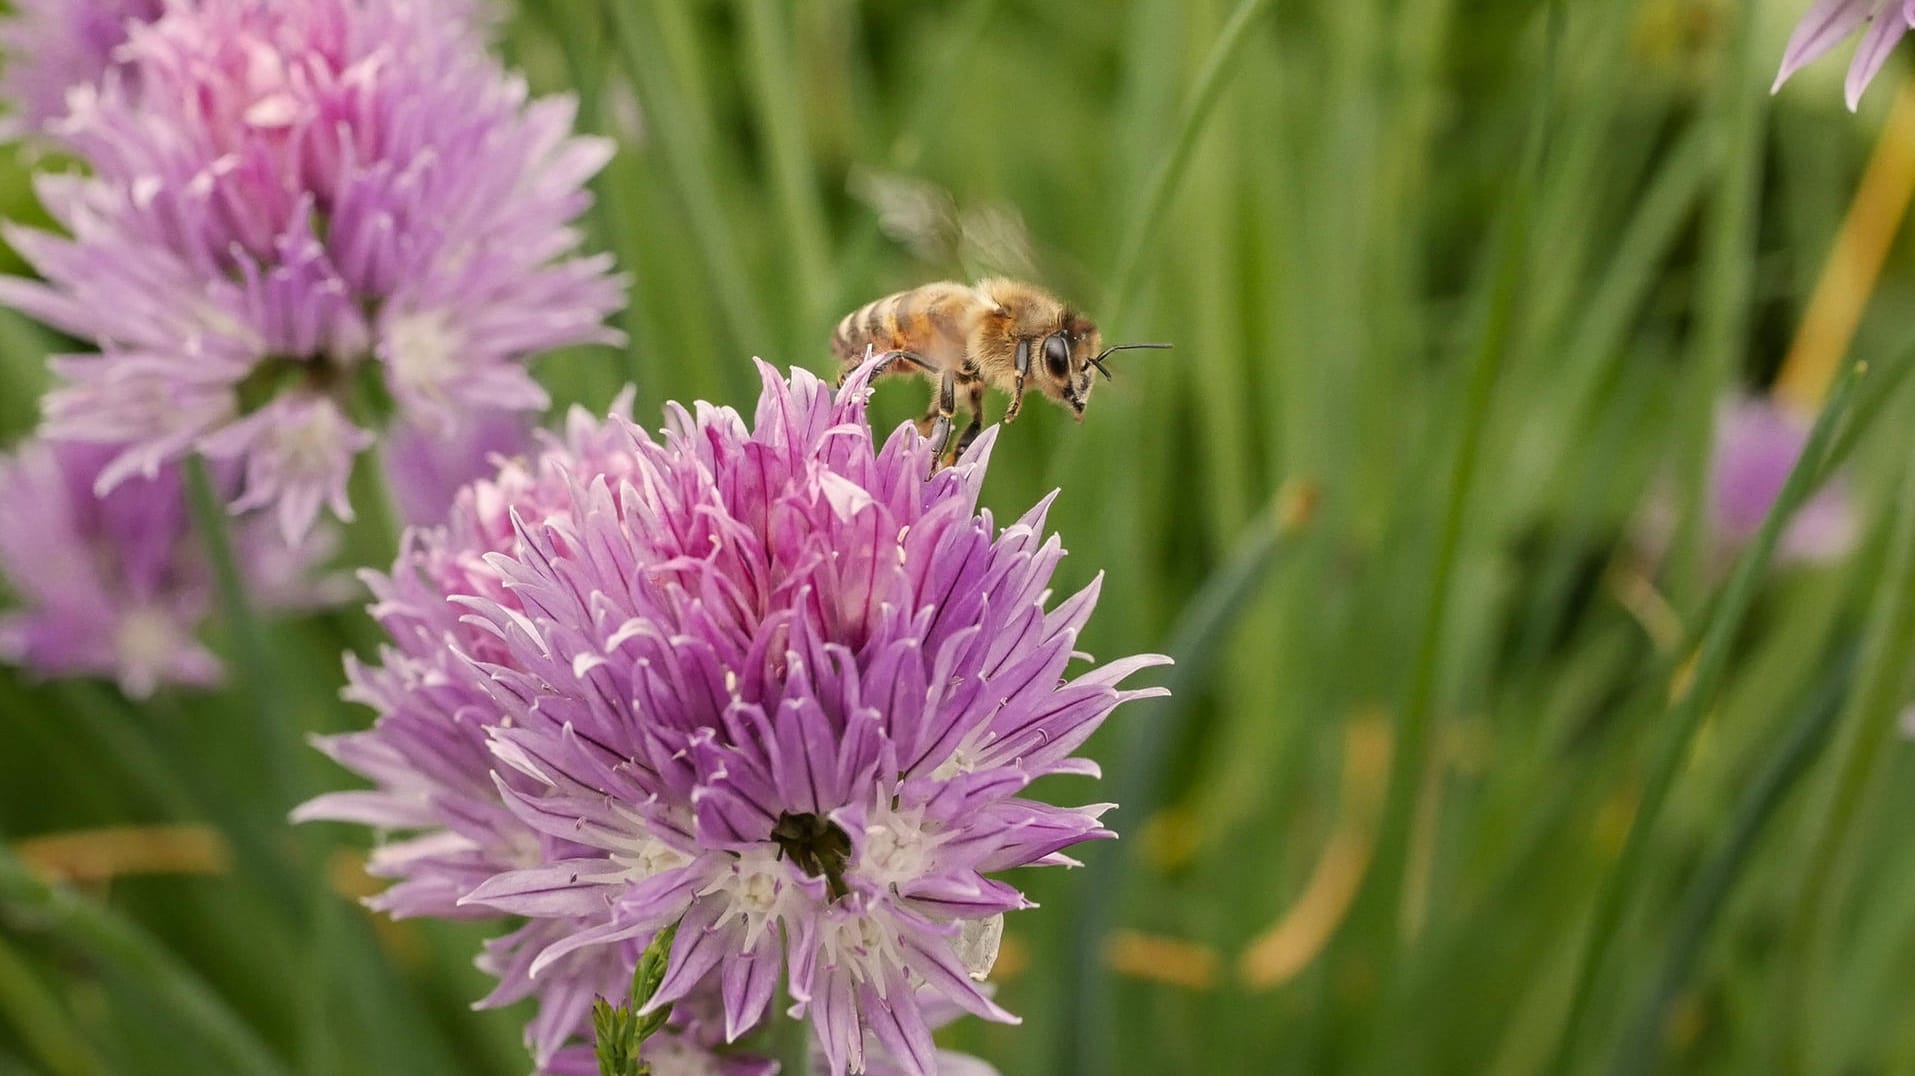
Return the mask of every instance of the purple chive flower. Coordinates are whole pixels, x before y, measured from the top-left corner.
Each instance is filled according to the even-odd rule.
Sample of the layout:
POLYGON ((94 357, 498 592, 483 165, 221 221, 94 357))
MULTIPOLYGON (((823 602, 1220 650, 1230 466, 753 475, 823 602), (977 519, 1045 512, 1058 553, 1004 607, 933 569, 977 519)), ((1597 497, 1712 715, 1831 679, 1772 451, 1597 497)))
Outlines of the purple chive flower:
MULTIPOLYGON (((0 459, 0 583, 18 599, 18 609, 0 613, 0 658, 46 676, 100 675, 115 678, 128 695, 147 696, 162 684, 211 685, 220 679, 220 665, 195 637, 212 604, 211 574, 192 528, 178 468, 162 467, 153 477, 128 479, 103 498, 93 495, 95 480, 115 450, 97 445, 33 441, 0 459)), ((255 527, 241 526, 233 536, 256 601, 284 608, 321 600, 320 592, 300 581, 308 564, 326 552, 322 544, 291 551, 255 527)))
POLYGON ((496 755, 537 789, 503 786, 509 807, 542 831, 588 847, 589 853, 499 875, 465 899, 534 918, 604 919, 541 953, 530 968, 683 921, 656 1004, 673 1000, 719 974, 729 1038, 759 1023, 780 977, 813 1023, 832 1072, 865 1071, 867 1033, 909 1074, 935 1071, 935 1053, 917 993, 921 986, 982 1017, 1012 1020, 982 989, 1004 913, 1029 906, 1017 889, 986 875, 1024 865, 1068 863, 1063 848, 1110 835, 1097 821, 1108 805, 1060 809, 1020 795, 1036 776, 1097 771, 1072 753, 1122 700, 1156 693, 1118 689, 1123 678, 1166 659, 1143 655, 1062 680, 1098 584, 1047 610, 1049 579, 1063 550, 1042 536, 1047 499, 998 537, 974 503, 994 434, 987 433, 964 464, 926 480, 931 449, 907 428, 877 451, 863 420, 863 377, 836 399, 811 375, 796 372, 789 386, 767 368, 755 431, 725 409, 674 412, 662 445, 632 429, 638 472, 620 484, 570 469, 571 510, 543 521, 520 516, 516 551, 491 558, 516 601, 475 598, 464 603, 511 649, 512 659, 486 670, 503 719, 492 731, 496 755))
POLYGON ((487 55, 463 0, 202 0, 170 5, 158 21, 134 27, 100 87, 79 86, 52 133, 91 165, 91 174, 41 177, 39 195, 67 235, 12 228, 7 236, 46 281, 0 280, 0 300, 99 346, 101 353, 63 357, 46 410, 50 435, 126 446, 102 475, 101 490, 193 451, 236 462, 243 477, 233 508, 271 507, 287 537, 305 534, 323 508, 350 519, 344 484, 383 396, 405 421, 443 431, 472 409, 542 410, 548 399, 524 367, 528 356, 560 346, 617 338, 601 322, 621 301, 607 257, 580 257, 574 220, 590 202, 584 184, 610 157, 609 142, 572 136, 572 100, 528 101, 526 87, 487 55))
MULTIPOLYGON (((1782 407, 1766 400, 1742 398, 1727 402, 1718 409, 1709 485, 1709 519, 1715 540, 1725 553, 1733 554, 1753 540, 1805 446, 1809 431, 1808 423, 1782 407)), ((1840 559, 1854 547, 1858 531, 1856 512, 1847 486, 1838 475, 1801 506, 1782 534, 1776 551, 1779 562, 1822 563, 1840 559)))
POLYGON ((98 85, 115 64, 114 50, 126 40, 129 21, 150 22, 161 14, 164 0, 13 0, 13 13, 0 21, 0 100, 8 104, 10 113, 0 124, 0 138, 11 139, 45 131, 50 123, 65 112, 68 93, 78 85, 98 85))
POLYGON ((1000 533, 975 501, 995 432, 988 430, 960 464, 927 478, 932 451, 908 426, 877 448, 863 419, 866 373, 837 394, 803 371, 784 382, 766 368, 755 430, 728 408, 672 409, 662 442, 619 418, 598 426, 574 418, 565 441, 463 493, 445 530, 415 534, 375 609, 395 639, 378 669, 355 669, 355 692, 382 713, 373 730, 327 743, 332 754, 379 788, 324 798, 302 812, 422 834, 383 849, 374 867, 401 880, 382 900, 420 914, 514 913, 531 921, 509 944, 508 979, 550 984, 591 954, 634 952, 664 926, 683 920, 656 1004, 695 996, 717 981, 722 1037, 733 1041, 761 1023, 780 977, 814 1026, 832 1071, 932 1072, 937 1063, 920 992, 993 1019, 1011 1019, 982 988, 1005 913, 1028 906, 1018 890, 988 875, 1023 865, 1068 863, 1064 848, 1103 836, 1102 807, 1058 808, 1021 795, 1036 776, 1097 773, 1073 753, 1119 702, 1158 693, 1118 687, 1132 673, 1168 660, 1145 654, 1065 678, 1099 585, 1052 606, 1048 583, 1063 550, 1042 528, 1048 499, 1000 533), (492 793, 481 791, 477 753, 489 747, 492 793))
POLYGON ((1848 108, 1854 112, 1866 87, 1885 63, 1893 49, 1915 21, 1915 0, 1818 0, 1797 25, 1785 49, 1781 66, 1771 90, 1775 93, 1796 71, 1824 54, 1863 27, 1867 27, 1853 57, 1845 83, 1845 97, 1848 108))

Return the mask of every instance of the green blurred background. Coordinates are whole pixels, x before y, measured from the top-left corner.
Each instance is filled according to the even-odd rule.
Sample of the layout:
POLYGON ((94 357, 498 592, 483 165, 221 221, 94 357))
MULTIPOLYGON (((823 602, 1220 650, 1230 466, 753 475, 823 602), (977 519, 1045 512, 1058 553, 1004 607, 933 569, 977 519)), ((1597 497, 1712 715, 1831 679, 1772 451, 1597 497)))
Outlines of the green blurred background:
MULTIPOLYGON (((1082 425, 1039 405, 1000 438, 985 496, 1002 519, 1060 486, 1061 593, 1108 572, 1086 648, 1100 656, 1168 648, 1176 698, 1123 710, 1092 744, 1106 782, 1046 790, 1066 800, 1113 798, 1122 842, 1088 849, 1086 870, 1019 877, 1042 907, 1010 922, 999 995, 1023 1026, 958 1025, 941 1036, 1008 1073, 1915 1072, 1915 760, 1897 730, 1915 656, 1915 512, 1907 437, 1915 402, 1898 390, 1915 313, 1915 263, 1897 244, 1882 274, 1850 273, 1824 301, 1868 304, 1858 332, 1799 361, 1811 406, 1843 354, 1870 364, 1829 418, 1865 521, 1859 548, 1832 567, 1734 566, 1711 545, 1699 511, 1716 402, 1777 377, 1875 146, 1915 155, 1915 113, 1890 115, 1906 66, 1893 61, 1854 117, 1840 103, 1844 47, 1770 98, 1767 85, 1805 0, 1195 0, 964 2, 525 0, 506 9, 499 46, 540 91, 579 93, 583 126, 621 140, 587 227, 632 277, 627 350, 562 353, 540 367, 557 400, 602 409, 629 380, 641 420, 692 396, 749 408, 755 356, 827 372, 831 325, 867 299, 933 279, 1005 272, 1045 283, 1097 318, 1110 340, 1174 340, 1175 352, 1122 354, 1082 425), (1632 539, 1653 496, 1675 517, 1672 547, 1653 558, 1632 539)), ((103 683, 33 684, 0 669, 0 1073, 520 1073, 522 1012, 469 1012, 487 985, 469 963, 489 928, 378 920, 353 905, 361 832, 282 824, 286 808, 348 778, 311 751, 296 775, 263 764, 299 733, 360 727, 371 715, 337 700, 340 651, 377 645, 361 612, 268 626, 273 692, 173 693, 137 709, 103 683), (179 824, 129 839, 163 866, 49 890, 23 868, 110 826, 179 824)), ((0 431, 27 431, 53 340, 0 314, 0 431)), ((37 220, 24 162, 8 159, 0 188, 8 217, 37 220)), ((1858 208, 1850 237, 1883 240, 1900 225, 1895 196, 1858 208)), ((923 390, 902 381, 879 392, 881 426, 919 414, 923 390)))

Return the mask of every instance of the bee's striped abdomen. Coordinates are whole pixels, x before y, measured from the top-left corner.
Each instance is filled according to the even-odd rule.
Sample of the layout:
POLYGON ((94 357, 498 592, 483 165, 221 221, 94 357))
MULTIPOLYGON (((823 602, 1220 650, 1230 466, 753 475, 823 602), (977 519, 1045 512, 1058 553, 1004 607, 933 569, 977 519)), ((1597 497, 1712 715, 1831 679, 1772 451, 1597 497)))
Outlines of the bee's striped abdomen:
POLYGON ((890 348, 889 334, 880 334, 882 308, 908 293, 899 293, 876 300, 849 313, 838 323, 833 340, 833 352, 845 363, 861 360, 868 347, 881 352, 890 348))
POLYGON ((962 284, 938 283, 886 296, 850 312, 837 324, 832 343, 833 351, 844 367, 860 361, 867 352, 908 351, 934 362, 950 362, 962 359, 968 311, 976 302, 974 291, 962 284))

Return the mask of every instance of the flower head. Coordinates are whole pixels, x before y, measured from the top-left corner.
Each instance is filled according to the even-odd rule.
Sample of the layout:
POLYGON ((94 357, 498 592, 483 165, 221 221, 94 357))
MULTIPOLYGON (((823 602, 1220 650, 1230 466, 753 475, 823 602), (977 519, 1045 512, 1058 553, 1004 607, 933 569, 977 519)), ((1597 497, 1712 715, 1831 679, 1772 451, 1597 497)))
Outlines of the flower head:
MULTIPOLYGON (((211 574, 191 525, 178 468, 164 467, 154 477, 129 479, 104 497, 95 497, 92 485, 114 450, 87 444, 33 441, 0 459, 0 581, 18 597, 21 608, 0 616, 0 658, 47 676, 101 675, 115 678, 129 695, 145 696, 164 683, 207 685, 220 679, 219 663, 195 636, 211 605, 211 574)), ((300 581, 307 564, 325 551, 321 545, 290 551, 254 527, 240 527, 235 536, 239 560, 258 599, 269 605, 300 605, 319 596, 300 581)))
POLYGON ((13 228, 8 237, 47 281, 0 281, 0 299, 100 347, 100 354, 65 357, 46 410, 52 435, 126 445, 102 476, 102 489, 194 450, 240 461, 244 478, 234 508, 271 506, 288 538, 304 534, 324 508, 348 517, 344 479, 384 413, 445 430, 471 409, 538 410, 547 398, 525 369, 527 357, 563 345, 614 339, 601 321, 621 300, 607 258, 578 256, 574 220, 590 201, 584 185, 611 153, 605 141, 573 137, 571 100, 528 101, 526 88, 489 58, 460 0, 204 1, 171 5, 157 22, 135 26, 100 87, 80 86, 52 132, 92 165, 91 175, 43 177, 39 194, 66 236, 13 228))
POLYGON ((1800 21, 1785 48, 1783 59, 1771 92, 1778 90, 1795 72, 1866 26, 1850 66, 1845 83, 1845 100, 1850 111, 1856 110, 1862 93, 1915 20, 1915 0, 1818 0, 1800 21))
POLYGON ((1055 807, 1022 794, 1037 776, 1097 772, 1074 752, 1120 701, 1156 692, 1119 687, 1131 673, 1167 660, 1146 654, 1066 676, 1099 584, 1054 604, 1048 586, 1063 549, 1043 528, 1048 499, 1001 532, 975 502, 995 433, 988 430, 959 464, 930 476, 931 447, 908 426, 877 447, 863 418, 864 372, 836 396, 806 372, 784 381, 762 366, 766 386, 752 427, 727 408, 672 409, 662 441, 624 421, 573 423, 566 442, 463 493, 446 530, 411 542, 377 608, 395 639, 380 670, 358 670, 355 685, 410 680, 418 691, 360 694, 382 712, 373 730, 334 744, 334 756, 379 783, 377 792, 339 794, 308 813, 343 818, 342 797, 372 797, 383 809, 355 820, 423 832, 433 850, 380 861, 407 899, 437 908, 455 890, 462 913, 490 909, 527 917, 541 936, 522 973, 536 982, 565 977, 568 961, 643 944, 669 923, 681 923, 657 1005, 718 985, 723 1037, 731 1041, 760 1024, 780 979, 812 1022, 833 1072, 864 1071, 883 1052, 905 1073, 930 1072, 935 1064, 921 993, 994 1019, 1011 1020, 983 988, 1004 913, 1029 906, 1018 890, 990 875, 1019 866, 1068 863, 1065 848, 1111 834, 1097 821, 1107 806, 1055 807), (404 729, 428 726, 457 749, 441 752, 400 744, 404 729), (485 846, 518 850, 487 858, 485 879, 450 852, 485 846), (476 778, 479 749, 489 749, 490 795, 476 778))
POLYGON ((78 85, 98 85, 115 64, 115 50, 126 40, 129 21, 148 22, 160 16, 164 0, 14 0, 12 14, 0 22, 0 98, 10 106, 11 114, 0 126, 0 136, 10 139, 45 131, 50 123, 65 112, 68 93, 78 85))

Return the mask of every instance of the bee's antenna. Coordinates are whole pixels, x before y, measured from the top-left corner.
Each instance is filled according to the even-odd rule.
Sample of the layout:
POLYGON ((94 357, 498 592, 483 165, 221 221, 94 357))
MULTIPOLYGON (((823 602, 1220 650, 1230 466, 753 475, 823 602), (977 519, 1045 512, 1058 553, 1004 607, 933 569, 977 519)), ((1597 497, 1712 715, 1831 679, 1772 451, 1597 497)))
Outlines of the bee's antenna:
POLYGON ((1103 364, 1103 360, 1115 352, 1125 350, 1145 349, 1164 350, 1172 349, 1172 345, 1168 343, 1133 343, 1113 345, 1107 348, 1096 356, 1088 360, 1090 364, 1099 370, 1107 380, 1111 380, 1111 375, 1107 367, 1103 364))

